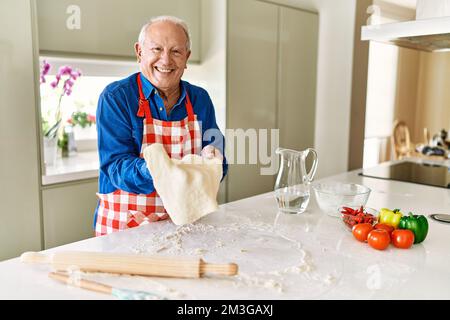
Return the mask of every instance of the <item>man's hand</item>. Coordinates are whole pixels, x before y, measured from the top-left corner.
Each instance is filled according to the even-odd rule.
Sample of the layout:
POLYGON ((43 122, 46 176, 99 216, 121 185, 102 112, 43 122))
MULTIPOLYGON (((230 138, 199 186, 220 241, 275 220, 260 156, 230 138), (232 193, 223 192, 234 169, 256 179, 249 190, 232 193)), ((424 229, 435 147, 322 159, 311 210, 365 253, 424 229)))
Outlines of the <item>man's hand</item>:
POLYGON ((217 158, 223 161, 223 156, 220 151, 220 150, 211 145, 206 145, 201 152, 201 156, 208 159, 217 158))

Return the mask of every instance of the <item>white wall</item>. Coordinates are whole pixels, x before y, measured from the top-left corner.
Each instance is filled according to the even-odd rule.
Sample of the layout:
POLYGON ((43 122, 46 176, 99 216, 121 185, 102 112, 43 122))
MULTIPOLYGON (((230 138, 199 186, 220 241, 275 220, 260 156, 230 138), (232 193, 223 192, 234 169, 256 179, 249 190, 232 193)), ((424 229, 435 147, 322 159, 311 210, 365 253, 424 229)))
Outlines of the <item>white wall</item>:
POLYGON ((432 138, 436 134, 438 134, 441 129, 450 130, 450 52, 420 52, 420 65, 418 79, 418 84, 417 101, 414 126, 412 133, 415 137, 415 141, 421 141, 422 133, 425 127, 429 129, 432 138))
POLYGON ((317 76, 315 134, 315 147, 318 151, 319 163, 316 177, 318 178, 346 171, 347 167, 349 143, 350 109, 351 103, 353 48, 356 0, 274 0, 273 2, 307 10, 319 13, 319 46, 317 76))
POLYGON ((392 45, 374 42, 369 43, 369 59, 367 88, 366 107, 363 167, 365 168, 374 166, 381 162, 382 157, 381 154, 385 149, 393 128, 394 116, 397 94, 397 69, 399 48, 392 45))
POLYGON ((369 167, 391 159, 391 151, 390 138, 393 128, 394 120, 400 120, 405 121, 410 130, 412 142, 420 141, 422 134, 415 136, 413 130, 416 117, 416 103, 418 91, 418 81, 420 62, 420 51, 376 42, 370 42, 368 80, 366 109, 365 132, 364 161, 363 167, 369 167))
POLYGON ((365 138, 385 137, 390 136, 392 131, 397 93, 397 68, 399 48, 388 44, 374 42, 370 42, 369 59, 367 94, 366 115, 365 138))
MULTIPOLYGON (((416 114, 416 104, 418 75, 420 62, 420 55, 418 50, 402 48, 389 44, 374 42, 370 42, 369 57, 366 106, 365 135, 363 168, 370 167, 392 159, 390 137, 392 133, 394 120, 404 120, 411 130, 414 125, 416 114)), ((394 0, 386 1, 374 0, 375 4, 380 5, 381 11, 380 24, 409 20, 413 20, 415 16, 414 8, 401 6, 401 1, 392 7, 394 0)), ((411 137, 414 142, 416 138, 411 131, 411 137)))

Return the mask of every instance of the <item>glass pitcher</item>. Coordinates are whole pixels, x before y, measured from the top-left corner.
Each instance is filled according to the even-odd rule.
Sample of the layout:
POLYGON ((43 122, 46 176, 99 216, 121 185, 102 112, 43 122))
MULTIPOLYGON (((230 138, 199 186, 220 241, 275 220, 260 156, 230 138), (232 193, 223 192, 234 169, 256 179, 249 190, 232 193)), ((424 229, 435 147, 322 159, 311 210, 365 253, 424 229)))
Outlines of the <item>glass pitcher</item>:
POLYGON ((280 211, 295 214, 304 212, 308 205, 310 197, 310 184, 316 172, 318 160, 317 153, 314 149, 310 148, 303 151, 299 151, 281 148, 277 148, 275 152, 281 155, 281 161, 274 189, 276 198, 280 211), (310 152, 313 156, 313 163, 309 173, 306 170, 306 159, 310 152))

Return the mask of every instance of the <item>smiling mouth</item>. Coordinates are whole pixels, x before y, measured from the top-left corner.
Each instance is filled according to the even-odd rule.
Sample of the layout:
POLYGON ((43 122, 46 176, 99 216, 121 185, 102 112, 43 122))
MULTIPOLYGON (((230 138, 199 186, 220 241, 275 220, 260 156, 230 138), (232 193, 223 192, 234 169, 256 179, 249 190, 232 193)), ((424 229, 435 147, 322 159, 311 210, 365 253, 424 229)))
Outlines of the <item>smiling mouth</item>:
POLYGON ((166 68, 156 66, 154 67, 155 69, 156 70, 161 73, 166 73, 166 74, 170 73, 176 69, 166 68))

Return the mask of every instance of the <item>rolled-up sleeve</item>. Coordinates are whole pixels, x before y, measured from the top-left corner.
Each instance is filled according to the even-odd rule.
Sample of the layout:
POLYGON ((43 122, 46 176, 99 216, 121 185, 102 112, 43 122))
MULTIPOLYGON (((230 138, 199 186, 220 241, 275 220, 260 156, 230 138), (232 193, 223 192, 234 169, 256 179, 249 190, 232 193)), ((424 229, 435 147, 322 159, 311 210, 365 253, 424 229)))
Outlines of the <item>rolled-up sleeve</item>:
POLYGON ((139 147, 133 139, 133 130, 129 111, 124 104, 119 103, 119 98, 105 90, 100 96, 96 115, 97 119, 98 146, 100 165, 100 169, 114 187, 128 192, 142 194, 148 194, 154 191, 153 181, 147 168, 145 160, 139 157, 140 152, 139 147))

